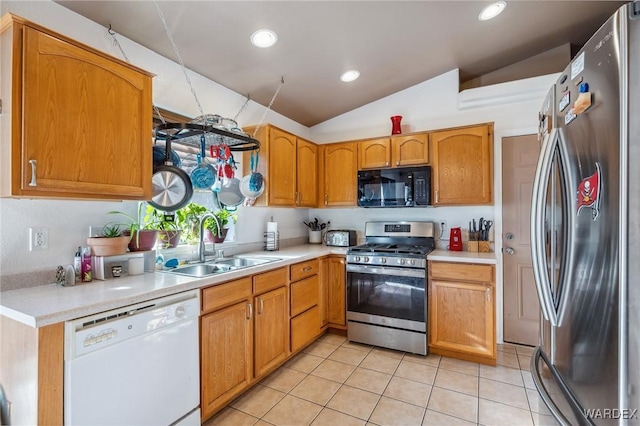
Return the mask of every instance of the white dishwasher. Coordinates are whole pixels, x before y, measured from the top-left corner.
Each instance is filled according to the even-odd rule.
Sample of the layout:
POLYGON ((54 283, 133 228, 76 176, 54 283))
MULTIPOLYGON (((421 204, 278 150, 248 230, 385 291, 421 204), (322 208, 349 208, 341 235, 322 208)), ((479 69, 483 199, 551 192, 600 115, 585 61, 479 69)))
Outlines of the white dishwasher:
POLYGON ((65 324, 64 400, 64 419, 66 425, 200 425, 199 394, 199 335, 198 331, 199 291, 193 290, 70 321, 65 324))

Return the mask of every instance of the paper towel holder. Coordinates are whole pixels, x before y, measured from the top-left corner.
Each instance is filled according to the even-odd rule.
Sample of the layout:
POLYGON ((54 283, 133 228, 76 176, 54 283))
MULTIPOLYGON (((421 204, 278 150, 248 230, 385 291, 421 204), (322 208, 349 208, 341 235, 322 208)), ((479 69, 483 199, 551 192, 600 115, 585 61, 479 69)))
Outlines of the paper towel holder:
POLYGON ((263 247, 265 251, 275 251, 279 250, 279 232, 277 231, 275 232, 265 232, 264 235, 264 247, 263 247))

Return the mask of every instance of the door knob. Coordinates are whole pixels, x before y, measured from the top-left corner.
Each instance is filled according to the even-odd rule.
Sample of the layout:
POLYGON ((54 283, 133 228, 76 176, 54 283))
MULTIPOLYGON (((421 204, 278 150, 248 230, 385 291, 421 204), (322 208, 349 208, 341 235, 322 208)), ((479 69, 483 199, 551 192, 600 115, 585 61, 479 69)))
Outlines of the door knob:
POLYGON ((508 255, 512 255, 515 254, 515 250, 514 249, 510 247, 506 247, 505 249, 504 247, 504 252, 508 254, 508 255))
POLYGON ((505 234, 505 236, 507 240, 513 240, 515 237, 513 233, 509 232, 505 234))

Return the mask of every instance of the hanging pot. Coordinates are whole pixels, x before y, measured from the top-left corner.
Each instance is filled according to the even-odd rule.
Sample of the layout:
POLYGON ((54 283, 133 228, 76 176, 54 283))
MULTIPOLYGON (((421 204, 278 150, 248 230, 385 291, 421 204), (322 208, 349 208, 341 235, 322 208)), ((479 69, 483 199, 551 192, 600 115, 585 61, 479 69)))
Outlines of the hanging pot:
POLYGON ((198 157, 198 165, 191 171, 191 180, 194 188, 199 189, 206 189, 211 188, 215 181, 216 175, 213 166, 203 161, 206 156, 205 147, 205 136, 203 132, 200 139, 201 149, 200 155, 198 157))
POLYGON ((167 135, 165 150, 165 160, 164 164, 154 167, 154 171, 152 177, 152 187, 153 193, 149 204, 158 210, 167 211, 174 211, 183 207, 189 203, 193 193, 193 189, 191 181, 188 175, 181 169, 173 164, 172 158, 171 141, 171 137, 167 135))

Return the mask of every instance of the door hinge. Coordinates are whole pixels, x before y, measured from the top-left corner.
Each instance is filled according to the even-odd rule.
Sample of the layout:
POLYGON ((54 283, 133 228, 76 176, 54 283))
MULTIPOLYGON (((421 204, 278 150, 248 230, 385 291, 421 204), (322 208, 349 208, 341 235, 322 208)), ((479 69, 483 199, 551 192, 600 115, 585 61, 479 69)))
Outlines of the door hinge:
POLYGON ((0 99, 0 115, 2 115, 2 99, 0 99))

